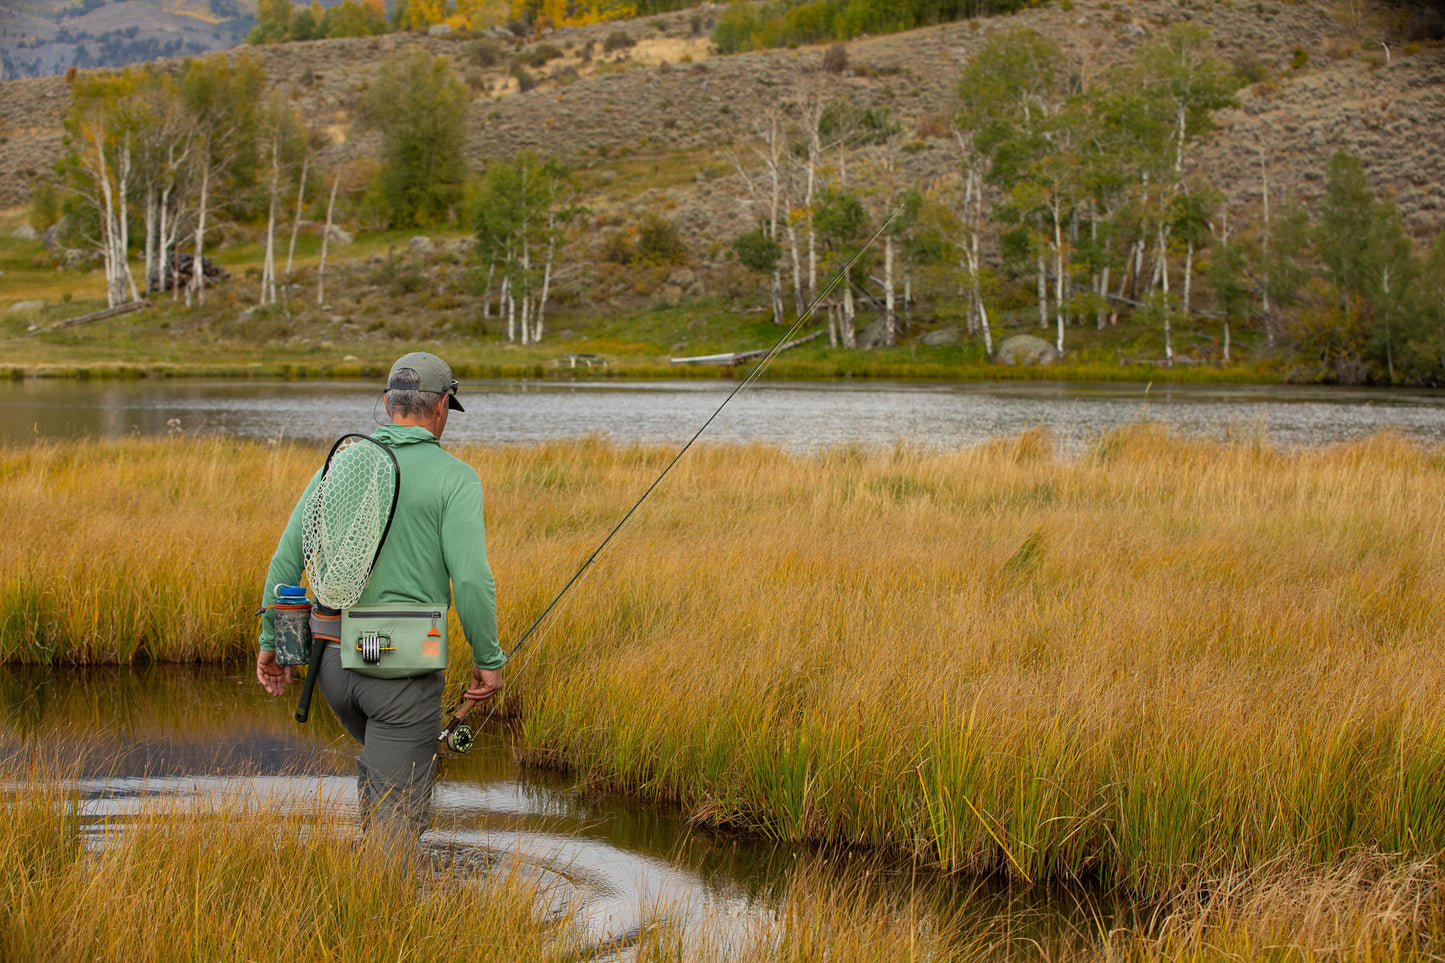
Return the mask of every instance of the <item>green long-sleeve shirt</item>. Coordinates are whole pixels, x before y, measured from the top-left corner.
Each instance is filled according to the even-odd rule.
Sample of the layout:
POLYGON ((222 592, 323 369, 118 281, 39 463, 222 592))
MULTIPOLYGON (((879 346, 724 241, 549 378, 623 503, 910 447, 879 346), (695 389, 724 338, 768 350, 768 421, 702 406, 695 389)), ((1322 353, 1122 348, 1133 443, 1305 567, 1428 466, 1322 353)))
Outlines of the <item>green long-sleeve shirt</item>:
MULTIPOLYGON (((466 640, 470 643, 475 664, 486 669, 500 668, 507 660, 498 643, 495 584, 486 553, 482 485, 474 469, 440 448, 438 441, 425 427, 388 425, 378 428, 372 435, 392 449, 400 468, 401 486, 391 528, 358 604, 392 602, 422 604, 452 599, 466 640)), ((263 593, 263 606, 275 603, 275 585, 298 583, 303 572, 302 531, 303 506, 322 475, 319 469, 293 510, 270 564, 263 593)), ((261 650, 274 650, 273 612, 268 608, 262 616, 261 650)))

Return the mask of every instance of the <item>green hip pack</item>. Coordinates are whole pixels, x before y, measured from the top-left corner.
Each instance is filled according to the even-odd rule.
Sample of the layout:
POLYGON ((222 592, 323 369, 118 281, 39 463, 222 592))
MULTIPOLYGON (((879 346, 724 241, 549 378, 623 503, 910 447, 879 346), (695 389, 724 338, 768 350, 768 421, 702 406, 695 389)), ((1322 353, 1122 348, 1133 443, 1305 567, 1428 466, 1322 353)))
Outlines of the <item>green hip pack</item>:
POLYGON ((343 667, 363 675, 380 678, 399 678, 420 675, 447 668, 447 605, 397 603, 353 605, 341 611, 340 650, 343 667))

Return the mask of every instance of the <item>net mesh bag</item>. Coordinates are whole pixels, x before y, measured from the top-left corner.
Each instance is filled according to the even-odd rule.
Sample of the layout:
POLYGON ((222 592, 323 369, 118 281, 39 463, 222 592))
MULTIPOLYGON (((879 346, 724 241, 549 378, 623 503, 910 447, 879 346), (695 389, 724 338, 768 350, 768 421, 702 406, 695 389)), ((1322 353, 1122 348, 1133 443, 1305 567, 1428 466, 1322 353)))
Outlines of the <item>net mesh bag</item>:
POLYGON ((379 444, 366 438, 347 439, 332 455, 323 478, 312 493, 304 511, 303 548, 305 567, 313 594, 318 601, 333 608, 344 608, 355 604, 363 592, 393 509, 397 486, 395 467, 389 453, 379 444))

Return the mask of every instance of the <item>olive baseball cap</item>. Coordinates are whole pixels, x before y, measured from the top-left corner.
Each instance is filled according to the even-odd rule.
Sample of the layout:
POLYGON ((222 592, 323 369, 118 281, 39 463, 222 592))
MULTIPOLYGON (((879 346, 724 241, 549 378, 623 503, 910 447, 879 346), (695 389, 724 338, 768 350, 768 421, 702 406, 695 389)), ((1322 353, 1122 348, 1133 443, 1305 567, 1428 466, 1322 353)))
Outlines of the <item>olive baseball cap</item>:
POLYGON ((450 410, 465 411, 456 397, 457 381, 453 379, 449 366, 440 358, 428 352, 411 352, 398 359, 392 367, 388 377, 387 390, 418 390, 446 394, 450 410), (398 380, 397 372, 402 369, 410 369, 416 372, 417 379, 398 380))

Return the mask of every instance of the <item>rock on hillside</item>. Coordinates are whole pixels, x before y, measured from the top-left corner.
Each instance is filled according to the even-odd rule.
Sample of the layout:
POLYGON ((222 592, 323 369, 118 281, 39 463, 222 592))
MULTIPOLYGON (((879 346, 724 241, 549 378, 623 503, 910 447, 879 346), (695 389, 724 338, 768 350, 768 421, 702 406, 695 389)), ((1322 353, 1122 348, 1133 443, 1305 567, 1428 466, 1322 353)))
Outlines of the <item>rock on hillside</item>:
MULTIPOLYGON (((1220 132, 1194 156, 1236 203, 1252 202, 1260 193, 1260 145, 1270 163, 1272 192, 1308 201, 1319 193, 1330 154, 1342 148, 1362 158, 1379 188, 1395 197, 1412 230, 1424 237, 1440 229, 1445 183, 1445 48, 1395 51, 1391 64, 1377 67, 1338 39, 1339 28, 1326 3, 1183 3, 1178 0, 1073 0, 1072 9, 1036 8, 1019 14, 852 41, 848 46, 850 69, 844 76, 821 73, 822 47, 711 57, 694 24, 709 29, 718 7, 550 33, 543 39, 565 54, 533 70, 539 84, 523 93, 501 63, 485 68, 469 60, 470 39, 405 35, 242 48, 260 59, 272 81, 295 89, 310 115, 331 130, 333 160, 375 151, 375 137, 355 131, 351 105, 385 56, 418 46, 449 56, 473 94, 467 143, 473 165, 529 148, 586 166, 619 169, 618 158, 654 158, 654 175, 627 208, 664 210, 689 233, 725 237, 756 221, 725 147, 751 139, 754 120, 765 106, 822 84, 867 106, 888 108, 918 131, 919 143, 906 154, 912 176, 931 177, 953 168, 952 148, 940 121, 948 116, 957 73, 991 32, 1027 25, 1051 35, 1072 53, 1085 77, 1127 60, 1138 45, 1183 19, 1208 27, 1222 59, 1255 59, 1270 78, 1243 91, 1241 109, 1222 112, 1220 132), (683 152, 692 152, 698 172, 668 179, 668 167, 683 152), (602 40, 618 28, 627 31, 636 45, 605 53, 602 40), (1309 57, 1305 69, 1292 69, 1297 48, 1309 57)), ((24 202, 34 175, 47 170, 62 151, 60 122, 68 97, 62 80, 49 78, 0 83, 0 206, 24 202)))

